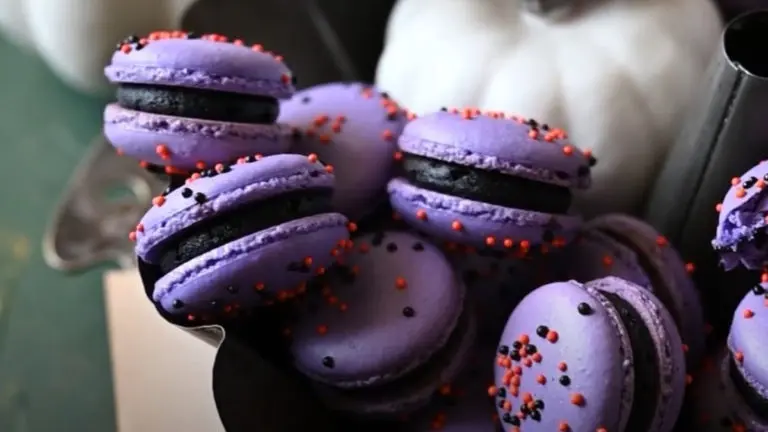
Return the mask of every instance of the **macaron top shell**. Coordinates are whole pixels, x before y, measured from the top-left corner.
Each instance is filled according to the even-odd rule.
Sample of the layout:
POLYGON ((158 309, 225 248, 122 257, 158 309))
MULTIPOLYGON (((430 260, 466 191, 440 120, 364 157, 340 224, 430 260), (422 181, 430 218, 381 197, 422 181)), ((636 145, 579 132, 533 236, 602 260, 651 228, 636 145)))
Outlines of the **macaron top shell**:
POLYGON ((767 224, 768 204, 766 190, 768 171, 768 164, 764 161, 753 167, 739 178, 734 179, 720 206, 718 224, 715 237, 712 242, 713 247, 719 250, 727 271, 734 268, 740 260, 749 268, 755 268, 761 266, 767 253, 756 250, 739 251, 741 244, 754 240, 757 233, 765 229, 767 224))
MULTIPOLYGON (((629 336, 616 323, 620 320, 614 309, 603 307, 600 298, 592 294, 581 284, 572 281, 547 284, 537 289, 524 298, 509 318, 499 345, 499 355, 495 368, 495 385, 499 388, 506 387, 507 400, 513 404, 513 417, 522 402, 541 400, 545 408, 540 410, 536 430, 558 430, 564 422, 573 431, 594 431, 601 427, 611 431, 624 431, 633 398, 633 369, 628 367, 632 360, 629 336), (504 359, 504 352, 523 354, 507 368, 504 359), (515 367, 521 367, 522 375, 514 375, 515 367), (510 385, 516 389, 514 393, 509 390, 510 385)), ((499 407, 499 415, 505 430, 512 431, 512 424, 503 420, 505 412, 499 407)))
POLYGON ((215 169, 210 171, 208 176, 196 178, 185 186, 155 200, 155 204, 143 216, 136 230, 136 252, 139 257, 148 262, 153 262, 153 253, 160 244, 181 230, 216 214, 249 202, 268 198, 286 192, 315 188, 333 188, 335 179, 322 164, 303 155, 289 154, 282 154, 253 159, 249 162, 221 166, 222 173, 218 173, 215 169))
POLYGON ((606 276, 616 276, 630 281, 652 290, 650 281, 639 264, 635 253, 618 242, 596 230, 584 230, 567 248, 561 256, 556 258, 565 272, 565 277, 582 282, 586 282, 606 276))
POLYGON ((570 187, 587 188, 591 184, 590 167, 594 160, 569 142, 562 130, 546 128, 533 121, 494 115, 458 113, 447 111, 439 111, 415 119, 406 126, 398 142, 403 151, 417 155, 476 168, 502 172, 543 182, 570 187))
POLYGON ((332 281, 325 301, 315 311, 309 310, 302 315, 292 331, 292 350, 298 369, 315 380, 334 386, 347 388, 381 384, 392 381, 426 362, 430 357, 443 347, 452 333, 463 310, 464 287, 456 279, 448 261, 438 249, 417 236, 406 232, 388 232, 384 234, 366 235, 355 240, 355 249, 345 259, 347 273, 332 281))
POLYGON ((136 45, 126 52, 118 50, 113 54, 110 65, 105 68, 106 77, 114 83, 153 84, 269 96, 279 99, 289 98, 294 92, 291 72, 279 57, 258 48, 235 44, 229 41, 216 41, 209 39, 186 39, 181 32, 178 38, 149 40, 140 48, 136 45))
POLYGON ((761 284, 756 286, 745 295, 735 311, 728 340, 728 349, 742 361, 737 361, 737 366, 747 382, 763 397, 768 398, 768 357, 765 353, 768 340, 768 312, 766 288, 768 288, 768 284, 761 284))
POLYGON ((334 196, 334 208, 347 216, 356 217, 368 211, 373 206, 372 199, 383 195, 386 183, 391 176, 396 148, 396 141, 407 121, 407 114, 388 96, 372 87, 357 83, 334 83, 320 85, 298 92, 289 100, 282 102, 278 122, 293 127, 296 133, 292 151, 305 154, 316 153, 323 162, 333 166, 338 183, 334 196))

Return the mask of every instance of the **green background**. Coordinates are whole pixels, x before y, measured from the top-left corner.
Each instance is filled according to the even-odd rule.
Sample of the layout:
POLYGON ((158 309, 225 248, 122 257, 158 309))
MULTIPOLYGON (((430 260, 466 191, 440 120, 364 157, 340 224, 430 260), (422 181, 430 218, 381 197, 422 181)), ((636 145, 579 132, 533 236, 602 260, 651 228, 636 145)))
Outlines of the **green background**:
POLYGON ((46 223, 70 175, 92 139, 99 133, 104 101, 80 95, 64 86, 38 59, 0 40, 0 147, 2 151, 0 175, 0 335, 0 432, 90 431, 107 432, 115 429, 113 398, 100 269, 77 275, 65 275, 47 267, 41 256, 41 238, 46 223))

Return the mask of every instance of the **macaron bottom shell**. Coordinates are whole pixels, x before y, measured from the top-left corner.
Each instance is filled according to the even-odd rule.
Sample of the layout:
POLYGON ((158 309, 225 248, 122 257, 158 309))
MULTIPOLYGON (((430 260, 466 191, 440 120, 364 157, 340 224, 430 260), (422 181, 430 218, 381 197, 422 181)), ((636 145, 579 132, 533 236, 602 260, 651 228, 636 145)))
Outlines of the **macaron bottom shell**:
POLYGON ((403 178, 395 178, 389 182, 387 187, 392 207, 396 210, 406 223, 415 229, 444 240, 470 245, 503 249, 508 246, 518 245, 525 240, 530 246, 555 242, 564 244, 571 240, 582 223, 580 216, 570 215, 553 215, 515 209, 459 198, 413 186, 403 178))
POLYGON ((211 166, 217 163, 229 163, 241 157, 257 154, 268 155, 286 152, 290 144, 290 129, 278 124, 255 124, 214 121, 147 113, 126 109, 111 103, 104 111, 104 133, 106 138, 120 153, 153 165, 172 166, 176 168, 189 171, 199 169, 199 162, 211 166))
POLYGON ((393 419, 413 412, 427 405, 440 387, 451 382, 460 372, 470 356, 477 332, 476 319, 471 307, 465 301, 465 310, 461 315, 450 337, 444 346, 424 363, 400 378, 382 385, 346 390, 318 384, 317 390, 322 399, 330 409, 358 417, 369 419, 393 419))
POLYGON ((320 273, 335 261, 333 252, 338 250, 341 243, 348 239, 347 219, 338 213, 328 213, 294 220, 241 238, 194 258, 165 274, 156 281, 153 298, 162 308, 172 314, 194 315, 203 312, 214 312, 218 309, 236 305, 243 307, 263 305, 295 296, 303 291, 303 283, 320 273))
POLYGON ((732 353, 728 352, 723 356, 720 366, 720 372, 723 390, 722 392, 733 415, 733 422, 745 427, 745 431, 756 432, 768 432, 768 413, 766 409, 768 401, 758 388, 762 387, 765 393, 764 384, 758 383, 746 376, 732 353))

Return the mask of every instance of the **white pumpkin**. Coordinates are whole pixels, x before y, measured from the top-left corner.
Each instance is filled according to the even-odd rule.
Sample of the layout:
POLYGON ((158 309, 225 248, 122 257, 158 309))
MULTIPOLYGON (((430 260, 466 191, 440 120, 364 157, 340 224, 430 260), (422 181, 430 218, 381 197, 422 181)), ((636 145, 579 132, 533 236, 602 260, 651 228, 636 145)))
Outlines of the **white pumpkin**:
POLYGON ((0 30, 13 40, 36 51, 53 70, 67 83, 79 89, 92 92, 107 88, 107 83, 103 74, 103 69, 113 52, 117 42, 129 34, 145 34, 154 30, 177 28, 185 11, 196 0, 0 0, 0 30))
POLYGON ((384 49, 377 70, 376 84, 417 114, 448 107, 471 106, 489 110, 501 110, 534 118, 566 129, 575 145, 592 151, 599 161, 593 172, 593 188, 580 198, 580 208, 590 214, 637 209, 659 165, 679 131, 687 107, 702 84, 704 72, 717 46, 722 26, 717 10, 709 0, 399 0, 390 16, 384 49), (531 9, 541 5, 555 9, 546 13, 535 13, 531 9), (569 4, 576 10, 560 8, 569 4))

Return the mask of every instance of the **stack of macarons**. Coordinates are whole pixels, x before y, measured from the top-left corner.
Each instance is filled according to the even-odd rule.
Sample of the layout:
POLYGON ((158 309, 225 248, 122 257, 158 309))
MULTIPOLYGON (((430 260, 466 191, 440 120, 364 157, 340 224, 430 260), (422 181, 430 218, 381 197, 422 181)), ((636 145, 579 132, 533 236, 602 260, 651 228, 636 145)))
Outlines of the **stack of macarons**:
MULTIPOLYGON (((279 325, 253 328, 237 325, 237 331, 280 332, 279 356, 322 404, 346 424, 362 430, 526 431, 671 432, 686 392, 686 371, 698 366, 704 353, 703 310, 689 274, 693 270, 661 234, 642 221, 626 215, 606 215, 584 222, 570 201, 573 193, 590 186, 594 156, 571 143, 565 131, 531 119, 472 109, 445 109, 415 117, 380 89, 358 83, 331 83, 296 91, 294 78, 281 57, 259 46, 213 34, 197 36, 184 32, 156 32, 145 38, 130 37, 120 43, 105 74, 118 86, 118 98, 105 110, 104 133, 117 150, 171 175, 172 182, 131 232, 146 293, 166 320, 186 326, 216 323, 233 330, 243 312, 280 319, 279 325)), ((727 197, 716 246, 730 254, 747 253, 746 265, 762 266, 760 179, 745 187, 766 170, 743 179, 727 197)), ((730 358, 755 358, 753 340, 734 325, 730 358)), ((759 363, 744 362, 733 367, 761 394, 759 363)))

